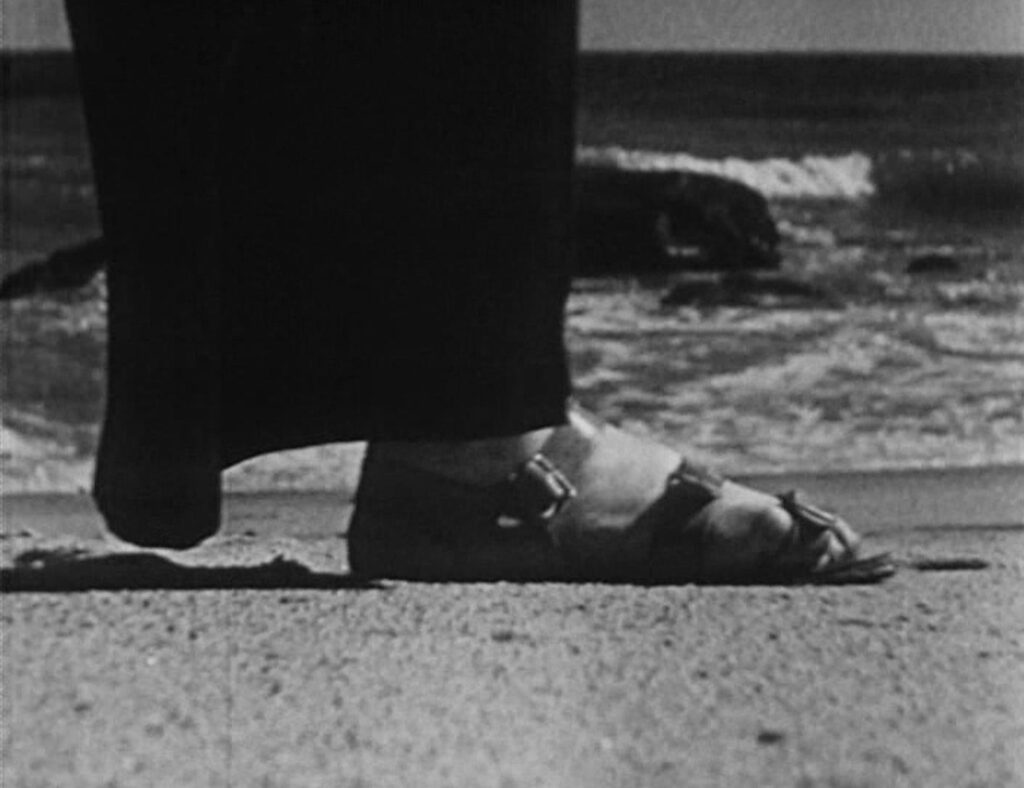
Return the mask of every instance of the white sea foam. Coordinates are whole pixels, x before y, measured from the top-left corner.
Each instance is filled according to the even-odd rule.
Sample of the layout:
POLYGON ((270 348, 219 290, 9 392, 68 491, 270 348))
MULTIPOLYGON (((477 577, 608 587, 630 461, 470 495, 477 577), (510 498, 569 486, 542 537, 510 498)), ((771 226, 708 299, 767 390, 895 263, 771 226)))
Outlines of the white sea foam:
POLYGON ((867 155, 857 152, 842 156, 805 156, 798 160, 779 158, 748 160, 732 157, 719 160, 699 158, 685 153, 663 153, 612 147, 583 147, 577 153, 577 159, 581 164, 604 165, 639 171, 692 172, 718 175, 737 180, 771 198, 860 199, 874 195, 876 190, 872 177, 872 161, 867 155))

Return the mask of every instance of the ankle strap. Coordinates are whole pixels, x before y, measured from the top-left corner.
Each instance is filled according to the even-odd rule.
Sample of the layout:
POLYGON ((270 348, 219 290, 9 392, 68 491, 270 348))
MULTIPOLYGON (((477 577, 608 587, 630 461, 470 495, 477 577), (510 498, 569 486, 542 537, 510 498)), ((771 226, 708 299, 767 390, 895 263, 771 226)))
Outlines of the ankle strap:
POLYGON ((501 527, 517 527, 523 525, 546 527, 570 500, 577 496, 577 490, 560 470, 543 454, 538 453, 521 465, 502 486, 501 505, 496 523, 501 527))

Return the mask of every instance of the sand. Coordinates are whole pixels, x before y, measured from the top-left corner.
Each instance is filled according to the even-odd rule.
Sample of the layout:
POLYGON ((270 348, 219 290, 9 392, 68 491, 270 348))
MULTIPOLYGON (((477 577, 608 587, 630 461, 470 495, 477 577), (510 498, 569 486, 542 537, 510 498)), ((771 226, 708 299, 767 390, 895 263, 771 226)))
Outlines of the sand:
POLYGON ((1024 786, 1024 515, 1020 468, 969 473, 861 474, 795 479, 848 510, 851 501, 865 501, 870 548, 893 550, 902 570, 885 585, 841 588, 722 588, 536 584, 352 584, 344 574, 346 502, 337 495, 246 495, 230 497, 225 533, 195 551, 177 555, 118 551, 99 539, 98 520, 83 496, 29 496, 5 500, 3 628, 3 786, 554 786, 781 786, 806 788, 1024 786))

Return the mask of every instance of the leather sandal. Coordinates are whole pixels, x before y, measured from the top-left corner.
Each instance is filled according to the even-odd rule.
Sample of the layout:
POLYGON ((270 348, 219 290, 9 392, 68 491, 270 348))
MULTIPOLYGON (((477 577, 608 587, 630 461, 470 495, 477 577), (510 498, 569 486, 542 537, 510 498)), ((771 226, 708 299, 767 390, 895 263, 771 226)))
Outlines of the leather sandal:
POLYGON ((728 488, 732 483, 679 458, 671 450, 632 436, 573 408, 568 425, 558 428, 540 451, 498 484, 483 486, 463 483, 368 452, 348 534, 350 570, 361 577, 437 581, 576 581, 657 584, 701 583, 730 584, 830 584, 879 582, 896 571, 888 555, 860 556, 858 535, 843 520, 800 499, 796 493, 753 499, 728 488))

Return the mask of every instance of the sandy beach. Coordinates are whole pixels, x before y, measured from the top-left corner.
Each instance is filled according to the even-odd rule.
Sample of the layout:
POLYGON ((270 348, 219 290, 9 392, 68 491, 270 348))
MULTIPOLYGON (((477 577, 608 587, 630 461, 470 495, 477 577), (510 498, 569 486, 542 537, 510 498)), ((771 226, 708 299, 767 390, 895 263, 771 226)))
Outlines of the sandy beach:
POLYGON ((345 500, 336 494, 244 495, 229 497, 224 535, 185 554, 124 552, 101 540, 98 518, 84 496, 16 496, 5 499, 3 553, 4 786, 553 786, 797 786, 801 788, 1013 786, 1024 784, 1019 744, 1024 733, 1024 506, 1020 468, 955 473, 857 474, 786 478, 847 511, 858 500, 870 549, 893 550, 901 572, 883 585, 859 587, 659 587, 540 584, 355 584, 345 575, 345 500))

